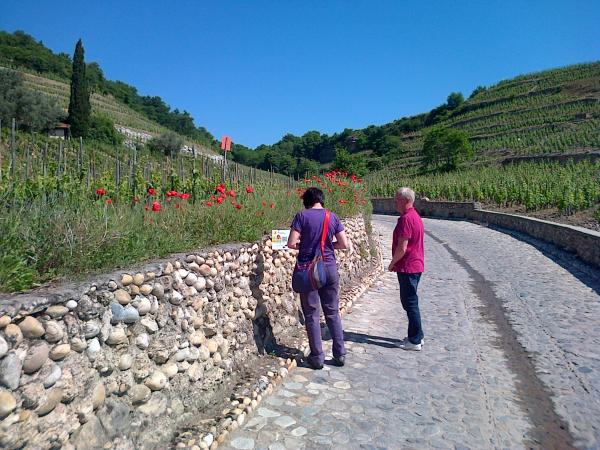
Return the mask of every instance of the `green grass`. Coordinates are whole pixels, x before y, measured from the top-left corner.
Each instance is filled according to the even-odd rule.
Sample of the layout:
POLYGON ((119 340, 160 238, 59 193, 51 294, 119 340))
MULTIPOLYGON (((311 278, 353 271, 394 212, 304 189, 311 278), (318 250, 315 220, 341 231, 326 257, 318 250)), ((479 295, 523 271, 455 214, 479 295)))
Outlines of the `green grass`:
MULTIPOLYGON (((294 213, 302 208, 299 192, 280 183, 257 183, 252 194, 236 188, 235 197, 230 196, 220 205, 210 198, 217 184, 213 181, 205 181, 195 199, 166 198, 159 189, 153 197, 141 195, 140 202, 132 205, 125 191, 121 197, 110 191, 99 197, 72 178, 65 178, 58 183, 51 183, 35 195, 25 189, 9 195, 0 194, 0 291, 11 292, 25 290, 51 280, 64 278, 76 279, 88 273, 115 269, 173 253, 189 251, 211 245, 239 241, 248 242, 257 240, 275 228, 288 228, 294 213), (151 208, 153 200, 161 204, 160 211, 154 212, 151 208)), ((363 184, 351 185, 342 188, 331 183, 332 192, 326 191, 327 206, 342 218, 369 211, 370 205, 364 198, 363 184)))

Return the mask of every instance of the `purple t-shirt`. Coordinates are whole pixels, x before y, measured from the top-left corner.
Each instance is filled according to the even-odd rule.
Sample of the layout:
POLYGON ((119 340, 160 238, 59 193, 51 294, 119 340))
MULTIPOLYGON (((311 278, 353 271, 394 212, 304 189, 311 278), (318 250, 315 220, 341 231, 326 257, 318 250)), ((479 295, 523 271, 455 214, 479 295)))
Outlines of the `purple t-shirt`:
MULTIPOLYGON (((314 258, 316 251, 320 246, 322 228, 325 216, 325 209, 312 208, 303 210, 296 214, 290 227, 300 233, 300 244, 298 258, 298 262, 302 264, 309 262, 314 258)), ((325 245, 324 261, 326 265, 334 265, 336 264, 332 239, 334 235, 344 230, 344 226, 333 212, 331 212, 329 225, 325 245)))

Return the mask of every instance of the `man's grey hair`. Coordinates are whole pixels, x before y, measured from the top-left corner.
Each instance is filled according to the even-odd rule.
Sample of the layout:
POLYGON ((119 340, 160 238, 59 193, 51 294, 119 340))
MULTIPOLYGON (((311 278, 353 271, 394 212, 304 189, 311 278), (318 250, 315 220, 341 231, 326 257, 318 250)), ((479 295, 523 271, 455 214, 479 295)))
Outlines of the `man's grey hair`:
POLYGON ((396 197, 402 197, 408 200, 412 203, 414 203, 415 199, 415 192, 411 189, 408 187, 401 187, 396 193, 396 197))

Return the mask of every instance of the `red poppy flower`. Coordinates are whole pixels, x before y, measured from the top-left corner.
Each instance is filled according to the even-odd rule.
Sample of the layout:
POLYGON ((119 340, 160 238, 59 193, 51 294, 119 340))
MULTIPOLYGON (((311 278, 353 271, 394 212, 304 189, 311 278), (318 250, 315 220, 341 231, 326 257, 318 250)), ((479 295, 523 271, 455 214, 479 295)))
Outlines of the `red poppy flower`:
POLYGON ((175 206, 176 209, 180 209, 181 208, 181 204, 180 203, 176 203, 175 206))
POLYGON ((161 210, 161 206, 159 202, 158 201, 154 201, 152 204, 152 211, 157 212, 161 210))
POLYGON ((151 208, 147 205, 144 206, 146 207, 144 207, 146 211, 149 211, 150 209, 151 208))
POLYGON ((263 200, 262 203, 261 201, 262 206, 266 206, 267 204, 267 202, 263 200))
POLYGON ((275 208, 275 204, 271 203, 269 206, 270 210, 271 209, 275 208))
POLYGON ((231 197, 235 197, 235 195, 236 195, 234 190, 233 189, 229 191, 229 196, 231 197))
POLYGON ((328 192, 331 193, 333 193, 333 189, 332 188, 328 188, 328 192))
POLYGON ((187 200, 190 196, 190 194, 188 193, 180 193, 179 196, 182 200, 187 200))
POLYGON ((156 192, 154 188, 150 187, 147 190, 148 195, 153 196, 154 196, 156 192))
POLYGON ((246 192, 246 193, 250 194, 254 192, 253 188, 250 186, 248 186, 245 188, 246 192))
POLYGON ((109 198, 104 202, 108 205, 109 205, 113 204, 113 200, 109 198))
POLYGON ((235 205, 236 209, 238 209, 238 210, 242 208, 242 205, 238 204, 235 205))
POLYGON ((216 200, 218 204, 222 204, 224 199, 223 197, 218 197, 216 200))
POLYGON ((95 190, 96 195, 101 196, 105 195, 106 193, 105 189, 99 188, 95 190))
POLYGON ((206 206, 211 207, 213 206, 213 203, 209 201, 205 203, 206 206))
POLYGON ((223 194, 225 193, 225 186, 224 184, 220 184, 216 186, 215 190, 223 194))
POLYGON ((347 200, 341 199, 339 201, 340 204, 347 204, 348 202, 347 200))

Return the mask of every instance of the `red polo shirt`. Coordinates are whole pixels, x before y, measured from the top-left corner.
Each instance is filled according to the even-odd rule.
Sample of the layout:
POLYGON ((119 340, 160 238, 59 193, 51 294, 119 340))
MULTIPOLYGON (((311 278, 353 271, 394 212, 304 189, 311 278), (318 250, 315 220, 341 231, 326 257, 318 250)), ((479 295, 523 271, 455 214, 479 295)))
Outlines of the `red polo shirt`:
POLYGON ((422 273, 424 270, 424 228, 422 220, 415 208, 411 208, 399 218, 393 233, 392 254, 395 250, 400 238, 404 238, 408 239, 407 249, 402 259, 395 264, 393 271, 405 273, 422 273))

